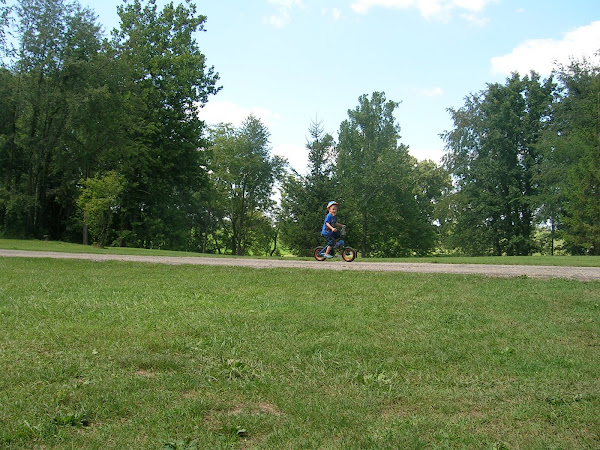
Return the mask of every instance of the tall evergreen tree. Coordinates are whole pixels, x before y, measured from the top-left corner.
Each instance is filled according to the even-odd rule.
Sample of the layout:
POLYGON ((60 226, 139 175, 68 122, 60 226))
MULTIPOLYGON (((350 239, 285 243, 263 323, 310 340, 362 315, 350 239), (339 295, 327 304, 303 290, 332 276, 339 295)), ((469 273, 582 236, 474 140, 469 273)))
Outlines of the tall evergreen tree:
POLYGON ((336 183, 333 177, 333 172, 335 160, 335 145, 333 137, 324 131, 322 123, 314 121, 309 126, 310 139, 306 145, 308 152, 308 174, 302 175, 294 172, 287 176, 282 185, 280 217, 279 221, 282 240, 290 249, 294 253, 301 256, 308 256, 312 254, 312 249, 321 242, 319 237, 324 216, 326 212, 325 207, 328 201, 335 199, 337 194, 336 183))

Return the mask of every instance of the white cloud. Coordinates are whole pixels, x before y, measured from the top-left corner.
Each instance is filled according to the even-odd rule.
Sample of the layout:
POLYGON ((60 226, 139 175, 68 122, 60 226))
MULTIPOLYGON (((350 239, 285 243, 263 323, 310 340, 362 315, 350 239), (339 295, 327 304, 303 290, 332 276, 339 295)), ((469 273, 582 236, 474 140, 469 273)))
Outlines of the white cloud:
POLYGON ((213 125, 221 123, 231 123, 238 128, 246 118, 251 114, 258 118, 268 127, 275 125, 279 121, 280 117, 278 113, 272 111, 266 108, 258 107, 244 107, 228 101, 210 101, 203 108, 199 109, 198 116, 208 124, 213 125))
POLYGON ((484 25, 488 20, 479 16, 479 15, 489 3, 494 2, 498 0, 356 0, 350 7, 358 14, 366 14, 372 7, 381 7, 385 8, 406 10, 411 9, 417 9, 425 19, 448 20, 454 10, 463 11, 462 17, 472 23, 479 25, 484 25))
POLYGON ((464 13, 466 14, 461 14, 461 18, 475 26, 482 27, 486 25, 491 21, 488 17, 483 17, 477 14, 469 13, 464 13))
POLYGON ((308 161, 308 151, 305 146, 290 144, 274 144, 272 153, 281 156, 285 157, 288 161, 291 167, 301 174, 305 174, 308 161))
POLYGON ((263 21, 277 28, 283 28, 290 23, 291 19, 291 14, 292 10, 296 7, 302 8, 304 6, 302 0, 268 0, 270 4, 276 5, 277 13, 264 18, 263 21))
POLYGON ((204 107, 199 109, 198 116, 209 125, 216 125, 220 123, 229 123, 236 127, 240 127, 243 122, 251 114, 258 118, 272 133, 271 137, 272 153, 286 158, 291 166, 300 173, 305 173, 308 160, 308 150, 302 145, 289 144, 282 142, 276 140, 274 131, 281 125, 281 118, 279 114, 266 108, 258 107, 246 107, 227 101, 209 101, 204 107))
POLYGON ((490 4, 490 0, 454 0, 453 2, 456 6, 464 9, 469 11, 476 12, 482 11, 489 2, 490 4))
POLYGON ((320 13, 324 16, 330 16, 334 21, 338 21, 342 16, 342 11, 337 8, 330 8, 332 9, 327 8, 323 8, 320 13))
POLYGON ((436 97, 442 95, 444 93, 442 88, 436 86, 436 87, 425 89, 418 89, 419 93, 428 97, 436 97))
POLYGON ((555 67, 554 63, 568 64, 570 58, 592 57, 600 48, 600 21, 594 21, 589 25, 583 26, 572 31, 565 33, 561 40, 549 39, 536 39, 528 40, 520 44, 508 54, 491 58, 491 72, 497 74, 508 74, 515 72, 526 75, 529 71, 534 70, 542 75, 548 75, 555 67))
POLYGON ((288 10, 282 10, 276 15, 272 15, 265 18, 265 22, 277 28, 284 28, 291 20, 291 16, 288 10))
POLYGON ((295 6, 300 6, 302 8, 303 4, 302 0, 267 0, 269 1, 269 3, 287 8, 291 8, 295 6))
POLYGON ((448 20, 450 16, 450 12, 452 5, 452 3, 436 0, 419 0, 415 2, 415 5, 422 15, 424 17, 429 20, 434 18, 442 20, 448 20))
POLYGON ((439 164, 440 164, 442 158, 444 154, 444 150, 442 148, 438 149, 426 148, 413 148, 409 146, 409 154, 416 158, 416 159, 420 161, 427 160, 431 160, 439 164))
POLYGON ((356 13, 361 14, 366 14, 371 7, 379 6, 387 8, 402 9, 407 9, 415 5, 415 0, 358 0, 350 6, 356 13))

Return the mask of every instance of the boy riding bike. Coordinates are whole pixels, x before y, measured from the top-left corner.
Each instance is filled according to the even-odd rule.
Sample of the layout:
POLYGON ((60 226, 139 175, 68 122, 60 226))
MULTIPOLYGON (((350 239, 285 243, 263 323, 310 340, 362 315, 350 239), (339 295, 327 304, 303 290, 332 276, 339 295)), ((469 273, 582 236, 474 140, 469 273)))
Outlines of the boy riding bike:
POLYGON ((341 236, 341 234, 338 230, 339 227, 343 227, 346 226, 338 222, 336 217, 338 210, 338 203, 334 201, 330 201, 327 206, 328 213, 324 221, 321 234, 325 238, 327 242, 327 246, 324 252, 325 258, 329 259, 333 257, 330 253, 335 244, 335 240, 341 236))

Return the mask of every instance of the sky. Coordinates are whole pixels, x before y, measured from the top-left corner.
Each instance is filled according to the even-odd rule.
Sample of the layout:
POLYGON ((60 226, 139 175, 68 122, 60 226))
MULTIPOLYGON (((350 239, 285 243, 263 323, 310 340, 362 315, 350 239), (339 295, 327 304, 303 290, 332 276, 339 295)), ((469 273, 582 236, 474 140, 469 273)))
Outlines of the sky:
MULTIPOLYGON (((220 77, 221 91, 211 97, 200 115, 209 124, 228 122, 238 126, 252 113, 269 128, 272 153, 286 157, 293 169, 306 174, 308 130, 312 122, 321 122, 325 131, 337 138, 341 122, 348 118, 348 110, 357 108, 360 95, 383 91, 387 99, 400 102, 394 116, 401 129, 401 141, 418 160, 430 159, 438 163, 444 153, 444 143, 439 134, 452 129, 453 125, 447 109, 463 107, 466 96, 485 90, 488 83, 504 83, 513 71, 524 75, 533 69, 546 78, 557 62, 568 64, 569 58, 586 56, 598 64, 600 57, 594 55, 600 48, 600 2, 596 0, 532 0, 526 1, 495 0, 196 0, 197 12, 207 17, 205 31, 197 35, 198 46, 220 77)), ((94 10, 107 33, 119 24, 117 7, 123 0, 80 0, 81 4, 94 10)), ((160 9, 167 0, 156 0, 160 9)))

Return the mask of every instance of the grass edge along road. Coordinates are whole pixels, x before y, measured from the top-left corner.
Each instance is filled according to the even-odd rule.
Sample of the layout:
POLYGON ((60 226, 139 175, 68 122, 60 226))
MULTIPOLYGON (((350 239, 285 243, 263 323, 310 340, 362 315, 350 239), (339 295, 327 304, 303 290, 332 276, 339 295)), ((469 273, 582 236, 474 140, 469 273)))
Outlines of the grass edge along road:
POLYGON ((515 277, 516 276, 549 278, 553 277, 570 278, 584 281, 600 280, 600 257, 542 256, 520 257, 434 257, 384 259, 366 258, 347 264, 340 260, 324 263, 318 263, 311 258, 282 257, 276 258, 238 257, 145 249, 127 248, 98 248, 76 244, 57 242, 13 240, 0 239, 0 256, 71 258, 76 259, 110 260, 115 259, 130 261, 175 264, 191 264, 234 265, 258 268, 302 268, 336 270, 373 271, 393 271, 433 273, 480 274, 490 276, 515 277))
POLYGON ((463 264, 452 264, 413 262, 380 262, 364 261, 345 263, 341 259, 319 262, 312 260, 290 259, 258 259, 231 257, 227 258, 162 256, 74 253, 12 250, 0 250, 0 257, 50 258, 57 259, 85 259, 95 261, 105 261, 116 260, 132 262, 157 263, 176 265, 207 265, 247 267, 257 269, 289 268, 334 271, 363 271, 396 272, 471 274, 502 277, 521 277, 566 278, 584 281, 600 280, 600 267, 592 267, 517 265, 463 264))
MULTIPOLYGON (((481 257, 447 256, 414 257, 400 258, 374 258, 360 259, 364 261, 383 262, 429 263, 452 264, 475 264, 508 265, 562 266, 583 267, 600 267, 600 256, 574 256, 556 255, 554 256, 493 256, 481 257)), ((31 251, 44 251, 55 252, 118 255, 160 256, 177 257, 231 258, 231 255, 222 255, 150 249, 123 247, 109 247, 101 248, 57 241, 24 240, 12 239, 0 239, 0 249, 31 251)), ((311 257, 300 258, 292 257, 262 257, 258 256, 246 257, 236 257, 236 259, 295 260, 315 260, 311 257)))
POLYGON ((87 448, 421 448, 428 447, 505 448, 598 448, 600 441, 600 344, 600 283, 555 279, 491 278, 478 276, 361 272, 330 272, 293 269, 254 270, 250 268, 15 258, 0 258, 0 313, 2 317, 0 399, 0 447, 87 448))

